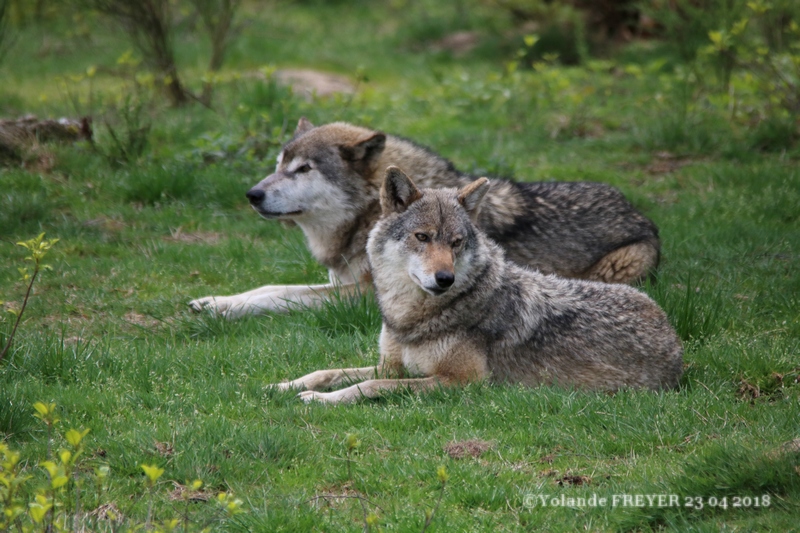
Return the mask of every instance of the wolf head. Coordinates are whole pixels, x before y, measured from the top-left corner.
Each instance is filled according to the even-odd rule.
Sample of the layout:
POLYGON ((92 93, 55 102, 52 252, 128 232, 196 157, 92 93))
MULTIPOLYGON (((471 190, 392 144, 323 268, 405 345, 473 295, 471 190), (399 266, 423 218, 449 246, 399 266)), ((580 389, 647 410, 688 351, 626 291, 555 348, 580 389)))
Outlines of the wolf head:
POLYGON ((278 156, 276 171, 248 191, 246 195, 254 209, 263 217, 294 220, 299 222, 312 218, 322 218, 328 222, 332 221, 331 212, 341 215, 352 211, 362 203, 369 200, 369 192, 363 176, 370 172, 385 147, 386 136, 382 133, 344 123, 335 123, 315 128, 306 118, 301 118, 292 139, 284 147, 278 156))
POLYGON ((370 234, 368 251, 374 279, 380 290, 383 283, 405 285, 411 282, 430 295, 439 296, 451 289, 467 282, 468 271, 473 264, 478 240, 475 224, 483 197, 489 189, 489 179, 481 178, 460 189, 419 189, 398 167, 388 167, 380 197, 383 217, 370 234))

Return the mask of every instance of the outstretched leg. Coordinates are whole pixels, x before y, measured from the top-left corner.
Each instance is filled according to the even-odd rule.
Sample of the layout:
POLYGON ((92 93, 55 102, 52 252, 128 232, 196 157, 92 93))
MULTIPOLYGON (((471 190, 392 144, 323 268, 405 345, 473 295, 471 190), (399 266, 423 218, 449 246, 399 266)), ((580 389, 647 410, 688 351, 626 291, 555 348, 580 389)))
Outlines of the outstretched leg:
POLYGON ((270 285, 232 296, 211 296, 193 300, 189 304, 193 311, 199 312, 205 310, 232 319, 240 318, 247 315, 258 315, 267 312, 284 312, 299 306, 318 307, 336 293, 347 296, 357 294, 359 289, 359 284, 338 285, 334 284, 306 285, 270 285))
POLYGON ((281 390, 296 389, 304 389, 310 391, 316 391, 327 388, 332 388, 343 384, 377 377, 381 375, 383 371, 382 367, 378 366, 367 367, 323 370, 316 371, 294 380, 287 382, 272 385, 270 386, 281 390))
POLYGON ((441 376, 432 376, 427 378, 405 379, 374 379, 362 382, 343 389, 330 392, 305 391, 297 395, 305 402, 317 401, 334 404, 339 403, 351 403, 362 398, 373 398, 378 396, 384 391, 393 390, 402 386, 407 386, 416 392, 431 389, 440 384, 447 385, 450 380, 441 376))

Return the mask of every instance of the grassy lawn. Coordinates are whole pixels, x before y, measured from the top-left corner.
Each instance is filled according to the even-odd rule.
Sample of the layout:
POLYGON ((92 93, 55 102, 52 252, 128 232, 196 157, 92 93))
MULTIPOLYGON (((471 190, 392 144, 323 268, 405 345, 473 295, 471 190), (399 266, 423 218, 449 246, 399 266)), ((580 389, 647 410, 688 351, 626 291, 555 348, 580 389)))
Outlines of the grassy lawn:
MULTIPOLYGON (((72 509, 79 484, 82 514, 112 503, 125 517, 120 527, 185 517, 190 527, 242 531, 359 531, 367 527, 389 531, 419 531, 434 508, 429 531, 617 530, 796 531, 800 500, 800 155, 797 142, 782 142, 780 126, 750 126, 727 120, 725 110, 710 106, 667 48, 655 41, 633 42, 579 68, 544 62, 536 69, 509 66, 523 40, 510 38, 503 18, 480 10, 467 15, 442 3, 300 2, 244 5, 247 23, 234 42, 216 89, 213 110, 196 104, 173 110, 144 84, 135 92, 117 60, 131 45, 97 19, 53 20, 20 28, 14 47, 0 65, 0 117, 95 115, 96 150, 87 144, 39 146, 24 162, 0 166, 0 296, 6 309, 20 309, 28 285, 20 276, 27 250, 13 244, 42 233, 59 240, 44 260, 53 268, 40 274, 7 359, 0 363, 0 442, 22 453, 24 503, 50 482, 40 463, 68 445, 62 435, 69 429, 91 429, 67 490, 57 498, 72 509), (322 309, 228 321, 189 312, 187 302, 195 297, 237 293, 265 284, 324 283, 328 273, 310 257, 300 230, 260 219, 248 206, 243 193, 270 172, 278 152, 303 114, 317 125, 343 119, 414 139, 449 158, 462 170, 533 180, 587 180, 614 184, 660 227, 664 253, 656 284, 643 287, 663 306, 685 343, 685 370, 679 390, 661 393, 626 391, 613 395, 546 388, 476 385, 415 396, 405 391, 349 406, 310 405, 264 386, 320 369, 375 364, 380 316, 371 298, 338 301, 322 309), (358 80, 356 94, 304 100, 263 77, 266 66, 328 70, 358 80), (121 163, 102 117, 125 130, 118 109, 126 94, 142 114, 126 125, 151 125, 144 154, 121 163), (462 56, 436 50, 431 42, 460 28, 482 31, 478 47, 462 56), (35 416, 34 402, 56 403, 59 420, 52 433, 35 416), (680 505, 626 505, 623 496, 674 495, 680 505), (214 504, 219 491, 235 495, 243 512, 229 517, 214 504), (150 490, 140 464, 157 465, 165 471, 150 490), (201 494, 188 499, 184 488, 200 478, 201 494), (101 489, 95 470, 105 465, 111 469, 101 489)), ((200 87, 207 45, 187 30, 177 36, 179 62, 192 90, 200 87)), ((4 312, 0 332, 3 346, 13 326, 14 315, 4 312)), ((83 519, 92 531, 112 528, 94 514, 83 519)))

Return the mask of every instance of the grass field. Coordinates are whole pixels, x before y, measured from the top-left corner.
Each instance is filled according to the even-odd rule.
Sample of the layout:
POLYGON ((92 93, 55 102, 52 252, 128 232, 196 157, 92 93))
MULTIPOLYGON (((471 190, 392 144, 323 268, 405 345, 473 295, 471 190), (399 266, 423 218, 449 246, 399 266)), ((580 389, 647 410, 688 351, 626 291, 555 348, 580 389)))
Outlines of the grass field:
MULTIPOLYGON (((67 442, 61 437, 69 428, 89 429, 83 455, 59 501, 72 510, 80 486, 82 521, 91 530, 110 530, 112 523, 84 513, 111 502, 125 517, 118 529, 145 523, 151 505, 154 522, 178 518, 190 527, 242 531, 419 531, 433 508, 430 531, 650 531, 797 531, 800 493, 800 151, 776 126, 737 124, 703 98, 668 49, 656 41, 633 42, 579 68, 546 63, 537 70, 508 67, 523 39, 510 39, 500 20, 480 11, 467 15, 442 3, 299 2, 258 9, 246 3, 248 23, 233 44, 211 110, 196 104, 175 110, 143 89, 133 98, 144 103, 138 125, 152 123, 148 146, 141 156, 120 164, 102 120, 95 120, 98 151, 85 144, 40 146, 25 163, 0 166, 0 297, 7 309, 20 309, 27 285, 18 273, 27 251, 13 244, 40 234, 59 239, 45 259, 53 268, 40 274, 8 357, 0 363, 0 441, 22 454, 24 503, 49 482, 41 462, 67 442), (376 363, 380 314, 371 298, 338 301, 326 308, 231 321, 189 313, 187 301, 211 294, 233 294, 265 284, 323 282, 327 274, 308 254, 301 231, 258 218, 243 194, 273 168, 275 156, 303 114, 316 124, 346 120, 413 138, 475 174, 513 175, 518 180, 587 180, 615 184, 661 228, 663 256, 657 283, 643 288, 662 305, 685 342, 685 370, 679 390, 661 393, 626 391, 614 395, 479 384, 417 396, 403 392, 349 406, 310 405, 264 386, 322 369, 376 363), (362 80, 355 95, 306 100, 256 75, 267 65, 327 70, 362 80), (431 41, 458 29, 484 30, 480 45, 462 57, 432 49, 431 41), (680 506, 622 505, 624 495, 677 495, 680 506), (229 517, 205 498, 222 491, 240 498, 243 512, 229 517), (59 420, 52 435, 35 415, 34 402, 56 403, 59 420), (147 488, 141 463, 165 469, 152 490, 147 488), (191 501, 179 491, 198 478, 205 491, 191 501), (104 464, 111 469, 101 490, 95 470, 104 464), (606 505, 590 506, 591 496, 608 499, 606 505), (436 474, 440 465, 446 468, 446 484, 436 474), (476 452, 459 459, 460 447, 476 452)), ((132 46, 92 18, 24 26, 0 68, 0 117, 118 116, 111 111, 130 86, 116 61, 132 46)), ((206 45, 188 32, 178 34, 179 61, 191 87, 200 88, 206 45)), ((15 317, 4 312, 0 340, 5 345, 15 317)))

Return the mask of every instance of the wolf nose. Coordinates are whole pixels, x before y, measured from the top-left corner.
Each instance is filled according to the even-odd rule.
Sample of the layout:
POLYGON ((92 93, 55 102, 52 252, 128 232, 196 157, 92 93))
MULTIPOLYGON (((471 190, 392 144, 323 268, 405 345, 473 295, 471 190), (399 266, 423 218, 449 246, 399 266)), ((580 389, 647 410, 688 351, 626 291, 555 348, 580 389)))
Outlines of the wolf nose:
POLYGON ((265 197, 265 193, 263 190, 256 188, 251 188, 246 194, 246 196, 249 200, 252 205, 256 205, 261 203, 265 197))
POLYGON ((454 282, 454 274, 449 272, 443 271, 439 271, 435 273, 435 280, 438 286, 443 289, 449 288, 454 282))

